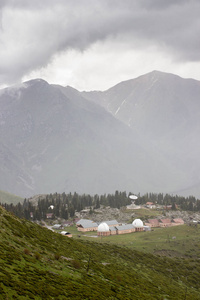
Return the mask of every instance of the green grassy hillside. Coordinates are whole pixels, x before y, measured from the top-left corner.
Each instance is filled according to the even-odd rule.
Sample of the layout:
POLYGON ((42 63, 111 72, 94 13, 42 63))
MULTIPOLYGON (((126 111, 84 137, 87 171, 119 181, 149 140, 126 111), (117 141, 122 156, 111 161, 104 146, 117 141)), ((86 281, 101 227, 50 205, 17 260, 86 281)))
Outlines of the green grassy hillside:
POLYGON ((0 190, 0 203, 4 203, 11 204, 11 203, 16 204, 20 202, 23 202, 23 198, 20 197, 9 193, 4 191, 0 190))
POLYGON ((117 235, 113 235, 101 238, 93 238, 93 236, 98 234, 93 232, 84 233, 78 232, 75 226, 66 229, 73 233, 74 238, 79 237, 84 240, 89 240, 93 239, 97 242, 102 243, 106 243, 120 246, 144 252, 172 257, 187 257, 196 259, 200 259, 200 225, 195 226, 191 226, 184 224, 186 225, 177 226, 166 228, 155 228, 151 231, 145 232, 140 232, 129 234, 117 235))
POLYGON ((185 259, 161 257, 143 253, 132 249, 115 245, 110 245, 106 243, 98 243, 80 239, 70 239, 33 223, 15 217, 0 207, 0 299, 74 299, 145 299, 149 300, 162 299, 200 299, 200 284, 199 280, 200 264, 199 260, 189 258, 185 259))

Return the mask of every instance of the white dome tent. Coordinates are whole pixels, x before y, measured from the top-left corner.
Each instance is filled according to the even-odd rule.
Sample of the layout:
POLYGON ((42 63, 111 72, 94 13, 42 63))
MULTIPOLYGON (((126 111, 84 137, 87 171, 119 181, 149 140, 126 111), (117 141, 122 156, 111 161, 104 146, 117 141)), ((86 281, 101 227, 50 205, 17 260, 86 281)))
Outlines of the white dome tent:
POLYGON ((132 224, 135 228, 135 231, 143 231, 144 230, 144 226, 142 220, 138 219, 135 219, 132 223, 132 224))
POLYGON ((137 200, 139 198, 135 195, 129 195, 129 198, 132 200, 137 200))
POLYGON ((104 222, 100 224, 97 229, 98 235, 99 236, 105 236, 110 235, 110 230, 108 225, 104 222))

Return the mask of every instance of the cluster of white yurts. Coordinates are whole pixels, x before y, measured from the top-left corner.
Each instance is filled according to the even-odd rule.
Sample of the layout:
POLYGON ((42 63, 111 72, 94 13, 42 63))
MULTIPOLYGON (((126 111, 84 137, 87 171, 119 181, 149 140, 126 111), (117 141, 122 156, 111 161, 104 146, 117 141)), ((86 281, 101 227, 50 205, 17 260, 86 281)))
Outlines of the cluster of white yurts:
POLYGON ((131 223, 133 224, 124 224, 116 226, 109 226, 106 222, 102 222, 98 227, 97 230, 99 236, 104 236, 121 234, 125 234, 144 230, 144 226, 142 220, 138 219, 136 219, 131 223))

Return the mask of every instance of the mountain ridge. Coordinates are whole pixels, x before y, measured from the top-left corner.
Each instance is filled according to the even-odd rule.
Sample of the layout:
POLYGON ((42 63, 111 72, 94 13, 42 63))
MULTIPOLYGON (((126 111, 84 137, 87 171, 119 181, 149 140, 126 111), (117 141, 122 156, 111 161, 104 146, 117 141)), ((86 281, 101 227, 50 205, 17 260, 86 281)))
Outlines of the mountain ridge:
POLYGON ((200 82, 193 79, 184 79, 179 76, 172 74, 154 71, 137 78, 122 82, 104 92, 98 93, 83 93, 84 97, 102 106, 115 117, 123 122, 130 127, 135 129, 141 137, 146 140, 150 147, 154 148, 165 157, 170 159, 175 166, 182 169, 186 173, 197 164, 196 170, 192 176, 193 178, 187 185, 188 193, 193 193, 189 186, 193 185, 194 178, 198 185, 199 180, 198 171, 200 167, 197 150, 200 146, 198 140, 200 124, 199 120, 200 118, 199 108, 200 82))
POLYGON ((167 81, 165 73, 155 71, 151 73, 120 83, 105 92, 79 92, 73 88, 50 84, 42 79, 28 81, 14 88, 7 88, 0 92, 0 138, 2 142, 0 149, 0 163, 1 189, 23 196, 51 192, 76 191, 80 193, 106 193, 118 190, 124 190, 144 193, 149 191, 158 192, 193 194, 193 185, 196 196, 200 196, 200 191, 198 187, 200 180, 198 173, 200 166, 198 155, 199 144, 197 140, 200 129, 198 108, 199 104, 198 98, 200 83, 188 79, 189 85, 184 86, 182 79, 176 75, 167 74, 167 81), (193 106, 189 106, 187 97, 183 98, 183 91, 175 88, 174 77, 179 83, 178 88, 183 87, 191 99, 193 106), (162 77, 162 85, 158 85, 155 76, 162 77), (160 106, 159 98, 163 99, 165 107, 160 106), (174 99, 178 99, 178 103, 174 109, 174 99), (185 136, 189 142, 187 146, 185 136), (126 88, 127 83, 131 88, 126 88))

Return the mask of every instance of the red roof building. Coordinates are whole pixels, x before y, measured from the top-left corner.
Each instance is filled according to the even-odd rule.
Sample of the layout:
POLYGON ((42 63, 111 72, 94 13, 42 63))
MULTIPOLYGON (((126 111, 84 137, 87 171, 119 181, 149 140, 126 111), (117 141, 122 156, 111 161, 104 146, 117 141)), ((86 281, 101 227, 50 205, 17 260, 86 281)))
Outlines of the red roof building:
POLYGON ((183 225, 184 223, 183 219, 179 218, 175 218, 174 220, 173 218, 172 225, 172 226, 183 225))
POLYGON ((53 213, 47 213, 46 216, 47 219, 51 219, 53 217, 53 213))
POLYGON ((172 223, 170 219, 160 219, 160 227, 168 227, 172 226, 172 223))
POLYGON ((146 202, 146 205, 154 205, 154 203, 152 202, 146 202))
POLYGON ((156 205, 152 202, 146 202, 146 207, 151 209, 156 207, 156 205))
POLYGON ((160 224, 158 219, 148 219, 146 223, 145 221, 145 225, 151 227, 160 227, 160 224))

